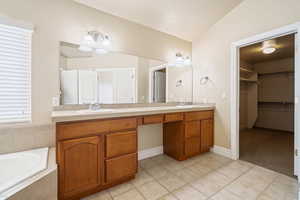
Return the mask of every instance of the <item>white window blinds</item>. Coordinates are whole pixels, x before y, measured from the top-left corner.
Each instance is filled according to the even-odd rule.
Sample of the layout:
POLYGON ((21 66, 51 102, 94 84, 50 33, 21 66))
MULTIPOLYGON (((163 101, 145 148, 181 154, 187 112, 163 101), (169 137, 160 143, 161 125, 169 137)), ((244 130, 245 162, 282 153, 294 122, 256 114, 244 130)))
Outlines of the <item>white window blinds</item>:
POLYGON ((31 52, 32 30, 1 24, 0 25, 0 123, 23 122, 27 122, 31 121, 31 52))

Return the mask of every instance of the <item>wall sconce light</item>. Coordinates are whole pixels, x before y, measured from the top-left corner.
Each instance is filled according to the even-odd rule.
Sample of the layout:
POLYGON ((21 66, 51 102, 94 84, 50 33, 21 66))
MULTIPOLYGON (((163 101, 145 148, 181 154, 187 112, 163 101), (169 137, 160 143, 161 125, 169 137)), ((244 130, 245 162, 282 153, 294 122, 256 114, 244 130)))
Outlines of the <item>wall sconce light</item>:
POLYGON ((81 51, 86 52, 90 52, 94 51, 97 54, 104 54, 108 53, 108 46, 110 46, 111 42, 111 38, 107 35, 97 31, 89 31, 83 38, 78 49, 81 51))

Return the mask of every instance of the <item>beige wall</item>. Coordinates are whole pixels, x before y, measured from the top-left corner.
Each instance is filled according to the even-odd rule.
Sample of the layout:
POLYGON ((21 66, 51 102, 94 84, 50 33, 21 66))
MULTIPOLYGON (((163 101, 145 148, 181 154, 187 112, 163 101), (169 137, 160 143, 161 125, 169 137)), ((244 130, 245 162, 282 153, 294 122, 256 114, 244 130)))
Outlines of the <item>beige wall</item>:
POLYGON ((254 35, 300 21, 300 0, 244 0, 243 2, 212 27, 204 36, 193 42, 193 55, 194 77, 194 101, 201 102, 206 99, 212 102, 216 102, 215 133, 215 145, 230 148, 230 47, 231 43, 254 35), (207 75, 211 78, 212 83, 204 86, 199 84, 200 77, 207 75))
MULTIPOLYGON (((86 31, 93 29, 97 29, 110 35, 112 39, 112 51, 123 52, 134 55, 160 60, 164 60, 170 62, 174 62, 176 52, 183 52, 184 55, 191 55, 191 43, 160 32, 99 11, 76 3, 71 0, 28 0, 24 1, 16 0, 7 0, 5 1, 0 1, 0 15, 4 15, 14 19, 23 21, 34 24, 35 30, 33 37, 32 82, 32 104, 33 122, 32 126, 51 123, 52 97, 59 95, 59 69, 60 61, 59 45, 60 41, 78 44, 86 31)), ((144 146, 148 147, 161 145, 160 138, 150 138, 144 146)), ((39 146, 38 140, 34 140, 32 143, 26 142, 26 149, 39 146)), ((151 133, 161 129, 157 126, 151 130, 147 129, 144 133, 151 133)), ((0 139, 6 136, 0 129, 0 139)), ((40 132, 38 128, 31 132, 35 134, 40 132)), ((11 149, 3 151, 15 151, 11 149)), ((50 140, 55 139, 51 136, 50 140)), ((19 130, 10 130, 13 132, 19 130)), ((35 138, 31 133, 33 139, 35 138)))
POLYGON ((124 52, 135 55, 162 60, 172 61, 176 52, 180 51, 187 55, 191 54, 191 43, 181 40, 177 38, 145 27, 114 16, 109 15, 76 3, 71 0, 28 0, 24 1, 14 0, 8 0, 6 1, 0 1, 0 14, 8 16, 17 20, 20 20, 34 24, 35 30, 33 37, 33 50, 32 77, 33 87, 32 89, 33 97, 32 101, 33 105, 33 124, 46 124, 51 122, 52 97, 57 96, 59 91, 59 74, 58 70, 59 62, 59 42, 62 41, 78 44, 86 31, 92 28, 96 28, 109 34, 112 38, 112 50, 124 52))
POLYGON ((267 73, 288 71, 293 73, 281 73, 259 76, 258 97, 259 102, 289 102, 288 104, 284 103, 269 103, 259 104, 258 109, 258 119, 255 125, 257 127, 276 129, 281 130, 294 132, 294 105, 289 103, 294 103, 294 58, 288 58, 286 59, 275 60, 267 62, 259 63, 254 65, 254 69, 261 74, 265 74, 267 73))

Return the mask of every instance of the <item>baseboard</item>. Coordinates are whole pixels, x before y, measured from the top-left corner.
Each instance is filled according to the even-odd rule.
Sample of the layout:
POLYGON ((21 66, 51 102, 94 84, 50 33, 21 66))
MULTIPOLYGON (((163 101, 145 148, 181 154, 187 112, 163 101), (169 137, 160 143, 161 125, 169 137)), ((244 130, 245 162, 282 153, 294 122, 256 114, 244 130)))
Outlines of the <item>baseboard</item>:
POLYGON ((152 157, 162 154, 163 154, 163 146, 159 146, 157 147, 156 147, 148 149, 142 150, 138 152, 138 160, 141 160, 152 157))
POLYGON ((231 149, 225 148, 226 147, 217 146, 215 145, 212 149, 211 147, 211 152, 213 152, 217 154, 221 155, 225 157, 227 157, 231 159, 233 159, 233 155, 232 154, 231 149))

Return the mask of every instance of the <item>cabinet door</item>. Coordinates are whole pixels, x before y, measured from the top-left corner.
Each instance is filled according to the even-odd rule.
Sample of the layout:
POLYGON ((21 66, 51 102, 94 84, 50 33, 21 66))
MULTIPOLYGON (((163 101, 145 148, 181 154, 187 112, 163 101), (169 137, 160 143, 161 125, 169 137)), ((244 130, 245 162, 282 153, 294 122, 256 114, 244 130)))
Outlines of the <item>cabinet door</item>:
POLYGON ((200 137, 200 130, 201 132, 200 125, 201 127, 200 121, 188 121, 190 122, 185 122, 185 136, 186 138, 195 137, 200 137))
POLYGON ((91 189, 93 189, 101 185, 101 177, 103 157, 101 153, 102 140, 98 136, 94 137, 90 137, 70 140, 59 142, 58 148, 59 158, 59 187, 60 199, 64 199, 75 196, 79 195, 91 189))
POLYGON ((200 137, 192 137, 185 140, 185 155, 188 157, 194 156, 200 153, 200 137))
POLYGON ((202 120, 201 123, 201 152, 205 152, 209 151, 212 146, 213 148, 213 120, 211 119, 207 119, 209 120, 202 120))
POLYGON ((105 161, 106 169, 106 182, 109 183, 120 180, 127 177, 132 176, 136 173, 137 173, 137 153, 127 155, 118 157, 111 159, 105 161))

